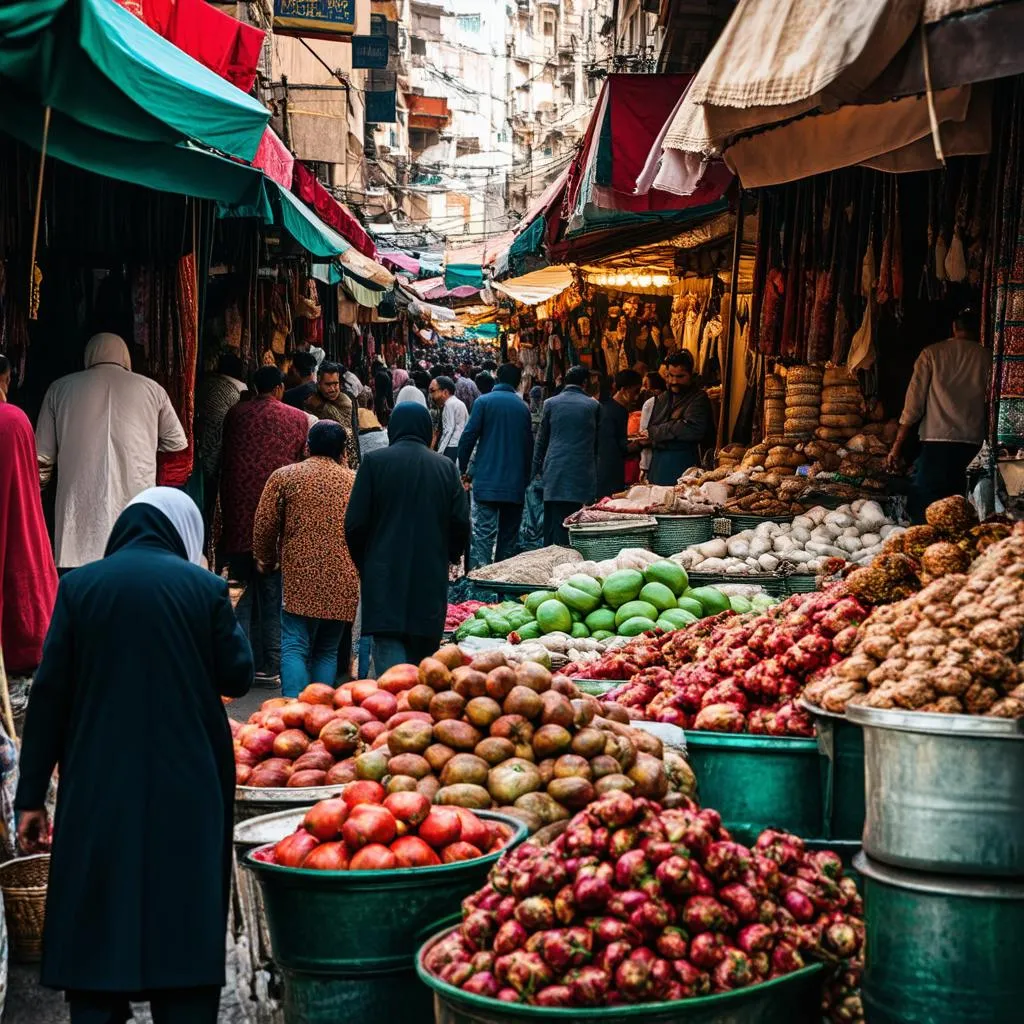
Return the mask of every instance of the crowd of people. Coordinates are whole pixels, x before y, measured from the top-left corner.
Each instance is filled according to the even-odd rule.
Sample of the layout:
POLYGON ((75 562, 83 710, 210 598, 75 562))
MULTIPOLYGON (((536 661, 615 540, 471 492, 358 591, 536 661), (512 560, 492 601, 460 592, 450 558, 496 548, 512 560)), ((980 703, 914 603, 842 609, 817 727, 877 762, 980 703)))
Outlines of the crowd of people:
MULTIPOLYGON (((565 520, 581 507, 639 480, 669 485, 700 459, 713 431, 713 410, 686 351, 671 356, 657 372, 623 371, 608 380, 581 366, 569 368, 552 395, 535 385, 522 394, 522 368, 512 363, 404 369, 375 364, 368 379, 312 350, 295 354, 288 377, 274 364, 248 375, 237 357, 228 353, 198 387, 195 429, 197 500, 183 489, 157 486, 161 454, 185 450, 188 439, 163 388, 133 371, 124 340, 102 333, 85 347, 85 370, 57 380, 46 393, 35 431, 23 410, 8 402, 12 367, 0 357, 0 642, 8 671, 34 675, 24 731, 16 804, 21 851, 52 849, 42 983, 67 991, 72 1024, 112 1024, 127 1019, 129 1000, 150 1000, 155 1021, 214 1024, 224 974, 234 779, 231 739, 220 698, 241 697, 257 679, 295 697, 310 682, 369 676, 428 655, 442 639, 451 565, 483 565, 534 545, 566 542, 565 520), (52 547, 40 496, 55 475, 55 539, 52 547), (60 796, 52 839, 47 804, 53 771, 60 767, 60 796)), ((890 460, 895 466, 915 422, 922 442, 921 486, 952 493, 982 434, 989 354, 977 344, 976 322, 962 314, 952 337, 920 355, 890 460)))

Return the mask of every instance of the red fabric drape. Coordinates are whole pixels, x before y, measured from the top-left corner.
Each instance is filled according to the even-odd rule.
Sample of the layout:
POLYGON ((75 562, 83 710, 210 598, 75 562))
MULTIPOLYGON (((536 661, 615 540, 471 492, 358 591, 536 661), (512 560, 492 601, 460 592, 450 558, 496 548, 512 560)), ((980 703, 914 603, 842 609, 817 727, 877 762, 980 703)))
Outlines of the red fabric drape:
POLYGON ((124 7, 143 20, 149 27, 199 62, 246 93, 252 89, 265 34, 263 30, 239 21, 201 0, 118 0, 124 7))
POLYGON ((40 664, 43 642, 51 618, 57 587, 57 573, 42 510, 34 434, 29 420, 19 408, 0 401, 0 505, 0 638, 6 670, 13 673, 30 672, 40 664))
POLYGON ((294 168, 294 179, 292 191, 305 202, 313 207, 319 217, 333 228, 354 247, 361 253, 372 259, 376 259, 377 251, 374 243, 357 219, 339 203, 304 165, 296 161, 294 168))
POLYGON ((178 266, 175 302, 180 331, 174 346, 177 365, 172 367, 168 377, 168 394, 188 439, 188 447, 180 452, 158 454, 157 484, 164 486, 184 486, 192 473, 194 452, 194 428, 196 369, 198 350, 198 300, 196 284, 196 263, 194 253, 180 259, 178 266))

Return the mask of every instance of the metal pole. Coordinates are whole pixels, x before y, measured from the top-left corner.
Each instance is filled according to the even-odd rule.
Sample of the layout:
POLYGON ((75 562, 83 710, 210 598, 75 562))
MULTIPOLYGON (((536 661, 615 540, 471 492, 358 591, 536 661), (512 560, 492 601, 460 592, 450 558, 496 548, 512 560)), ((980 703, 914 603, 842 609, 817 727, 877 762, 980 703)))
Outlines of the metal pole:
POLYGON ((736 317, 736 306, 738 290, 740 258, 743 234, 744 217, 743 190, 739 189, 737 200, 737 207, 732 260, 729 299, 729 314, 723 363, 722 400, 717 439, 717 449, 723 448, 729 433, 732 368, 733 364, 736 317))

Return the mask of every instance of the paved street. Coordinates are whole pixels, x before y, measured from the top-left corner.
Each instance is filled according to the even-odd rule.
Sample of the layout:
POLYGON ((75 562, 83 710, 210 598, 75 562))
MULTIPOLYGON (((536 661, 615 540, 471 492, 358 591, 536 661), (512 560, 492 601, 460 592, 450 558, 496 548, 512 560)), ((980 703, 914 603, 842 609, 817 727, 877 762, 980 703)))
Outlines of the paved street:
MULTIPOLYGON (((9 988, 3 1019, 4 1024, 65 1024, 70 1020, 62 994, 42 988, 38 983, 38 965, 11 965, 9 977, 9 988)), ((247 1017, 238 1003, 230 973, 230 961, 229 957, 229 980, 222 997, 219 1024, 247 1024, 247 1017)), ((151 1024, 151 1017, 147 1008, 141 1007, 136 1010, 135 1024, 151 1024)))

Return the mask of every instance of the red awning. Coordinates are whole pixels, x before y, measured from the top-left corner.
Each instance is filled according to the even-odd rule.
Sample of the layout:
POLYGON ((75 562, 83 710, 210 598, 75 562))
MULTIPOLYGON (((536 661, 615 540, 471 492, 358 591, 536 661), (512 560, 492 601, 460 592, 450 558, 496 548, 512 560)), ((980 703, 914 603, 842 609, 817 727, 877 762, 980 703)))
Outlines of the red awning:
POLYGON ((377 250, 373 241, 353 214, 340 204, 302 163, 296 161, 294 168, 294 178, 292 190, 305 202, 313 207, 319 217, 332 227, 358 251, 371 259, 377 259, 377 250))
POLYGON ((290 151, 272 129, 268 127, 265 131, 253 160, 253 165, 263 171, 265 175, 290 192, 293 180, 295 159, 290 151))
POLYGON ((252 89, 265 34, 263 30, 239 21, 209 5, 203 0, 119 0, 120 4, 140 18, 153 30, 193 58, 246 93, 252 89))

